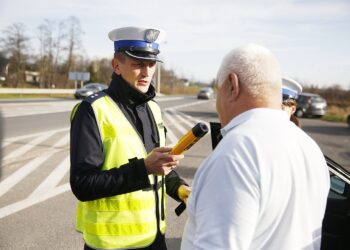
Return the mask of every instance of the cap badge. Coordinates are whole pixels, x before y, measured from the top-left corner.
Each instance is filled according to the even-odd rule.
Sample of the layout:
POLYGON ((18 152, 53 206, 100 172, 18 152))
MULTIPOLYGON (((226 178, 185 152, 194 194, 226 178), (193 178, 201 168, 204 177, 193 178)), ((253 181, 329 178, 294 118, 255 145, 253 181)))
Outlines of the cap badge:
POLYGON ((153 43, 157 39, 160 32, 161 31, 153 29, 149 29, 147 30, 146 30, 144 39, 149 43, 153 43))

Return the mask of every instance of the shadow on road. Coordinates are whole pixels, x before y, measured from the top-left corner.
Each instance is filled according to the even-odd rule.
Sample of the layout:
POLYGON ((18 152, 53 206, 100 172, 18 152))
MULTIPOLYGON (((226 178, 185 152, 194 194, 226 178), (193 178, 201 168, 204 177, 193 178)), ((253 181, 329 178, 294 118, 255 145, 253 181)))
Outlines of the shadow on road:
POLYGON ((304 125, 303 124, 302 129, 306 132, 321 134, 325 134, 329 135, 342 136, 347 135, 345 136, 350 136, 350 129, 346 127, 340 127, 321 125, 323 126, 308 125, 304 125))
POLYGON ((170 250, 179 250, 181 246, 181 238, 166 238, 167 249, 170 250))
POLYGON ((189 179, 193 179, 195 173, 197 169, 197 168, 190 167, 186 166, 184 166, 180 164, 176 169, 176 172, 183 178, 189 179))

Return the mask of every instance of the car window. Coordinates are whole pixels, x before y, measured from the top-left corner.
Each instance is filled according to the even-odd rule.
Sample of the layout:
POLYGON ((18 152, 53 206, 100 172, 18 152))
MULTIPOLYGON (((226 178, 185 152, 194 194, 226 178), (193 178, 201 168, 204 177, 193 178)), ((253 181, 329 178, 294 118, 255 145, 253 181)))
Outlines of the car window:
POLYGON ((330 178, 331 190, 339 194, 344 194, 346 185, 346 183, 337 176, 336 175, 332 175, 330 178))
POLYGON ((312 102, 324 102, 324 99, 322 97, 318 96, 313 96, 312 98, 312 102))
POLYGON ((297 101, 302 102, 305 100, 305 96, 299 95, 297 99, 297 101))

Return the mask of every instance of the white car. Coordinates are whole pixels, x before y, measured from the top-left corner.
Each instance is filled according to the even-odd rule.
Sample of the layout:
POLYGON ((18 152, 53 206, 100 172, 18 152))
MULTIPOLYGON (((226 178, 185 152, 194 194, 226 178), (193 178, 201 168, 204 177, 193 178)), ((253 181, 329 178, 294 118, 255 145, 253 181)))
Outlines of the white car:
POLYGON ((213 89, 209 87, 204 87, 206 88, 203 88, 199 91, 197 95, 197 99, 210 99, 214 97, 214 93, 213 89))

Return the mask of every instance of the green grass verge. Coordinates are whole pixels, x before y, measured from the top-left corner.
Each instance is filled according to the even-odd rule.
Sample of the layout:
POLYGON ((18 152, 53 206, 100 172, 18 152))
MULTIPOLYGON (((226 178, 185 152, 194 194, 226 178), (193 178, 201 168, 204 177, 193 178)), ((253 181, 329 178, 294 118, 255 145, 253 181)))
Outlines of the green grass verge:
POLYGON ((22 99, 39 98, 73 98, 75 97, 71 94, 0 94, 0 99, 19 99, 24 98, 22 99))
POLYGON ((322 120, 334 122, 339 122, 346 123, 346 118, 348 118, 342 115, 331 114, 327 114, 323 116, 322 119, 322 120))

